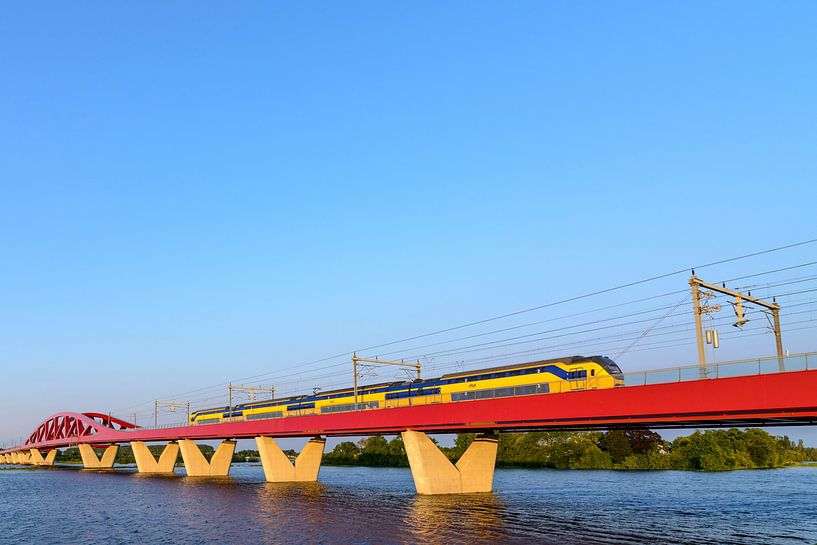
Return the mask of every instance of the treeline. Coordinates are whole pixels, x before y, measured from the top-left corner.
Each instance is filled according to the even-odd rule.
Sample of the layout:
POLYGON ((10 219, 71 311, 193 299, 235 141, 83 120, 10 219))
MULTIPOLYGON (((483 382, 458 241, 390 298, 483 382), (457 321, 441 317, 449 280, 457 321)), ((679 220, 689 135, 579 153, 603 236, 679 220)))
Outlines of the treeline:
MULTIPOLYGON (((81 463, 81 456, 78 448, 73 447, 58 452, 55 461, 58 463, 81 463)), ((259 451, 251 450, 242 450, 234 452, 232 460, 234 463, 245 462, 260 462, 259 451)), ((119 449, 115 461, 116 464, 135 464, 135 459, 131 447, 123 444, 119 449)), ((205 444, 198 444, 199 447, 206 459, 210 460, 215 450, 213 446, 205 444)), ((156 459, 161 455, 165 445, 152 445, 148 447, 156 459)), ((292 458, 298 454, 295 451, 290 449, 283 452, 292 458)), ((176 465, 182 464, 181 454, 178 454, 176 465)), ((98 456, 102 454, 103 449, 95 449, 98 456)))
MULTIPOLYGON (((564 469, 632 469, 655 470, 666 469, 708 471, 781 467, 817 459, 817 449, 804 447, 802 441, 795 443, 787 437, 777 437, 759 429, 740 430, 736 429, 698 432, 667 442, 660 435, 649 430, 638 429, 603 432, 541 432, 500 434, 497 458, 497 467, 549 468, 564 469)), ((349 465, 401 467, 409 465, 402 440, 399 436, 389 441, 379 436, 373 436, 355 443, 348 441, 340 443, 330 452, 324 455, 324 463, 330 465, 349 465)), ((456 437, 454 447, 440 449, 453 461, 457 461, 473 440, 474 434, 461 434, 456 437)))

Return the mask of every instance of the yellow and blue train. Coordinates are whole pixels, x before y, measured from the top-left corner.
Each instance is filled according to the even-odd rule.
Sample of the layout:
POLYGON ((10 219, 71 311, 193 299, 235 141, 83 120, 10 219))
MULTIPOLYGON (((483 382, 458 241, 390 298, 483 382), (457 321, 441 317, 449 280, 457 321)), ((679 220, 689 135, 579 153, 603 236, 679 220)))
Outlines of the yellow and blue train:
POLYGON ((195 411, 190 416, 190 424, 207 424, 225 421, 251 420, 395 407, 433 403, 442 403, 522 395, 556 393, 577 390, 611 388, 623 384, 621 369, 610 358, 602 356, 583 357, 575 356, 444 375, 438 378, 367 385, 358 388, 356 404, 352 388, 275 399, 195 411))

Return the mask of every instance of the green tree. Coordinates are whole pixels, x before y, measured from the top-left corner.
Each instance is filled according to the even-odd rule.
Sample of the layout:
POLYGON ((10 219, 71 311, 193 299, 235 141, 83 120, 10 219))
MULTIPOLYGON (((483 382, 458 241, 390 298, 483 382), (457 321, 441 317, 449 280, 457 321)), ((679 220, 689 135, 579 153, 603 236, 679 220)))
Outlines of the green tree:
POLYGON ((609 453, 614 464, 620 463, 634 452, 626 433, 621 430, 611 430, 603 435, 600 442, 601 449, 609 453))
POLYGON ((450 449, 449 448, 447 453, 449 458, 455 461, 461 457, 476 437, 476 433, 462 433, 455 436, 454 447, 450 449))
POLYGON ((756 429, 750 429, 745 432, 745 449, 756 467, 773 467, 777 461, 776 442, 774 438, 762 430, 756 429))
POLYGON ((260 462, 260 455, 258 451, 254 450, 242 450, 234 452, 232 459, 232 462, 236 463, 247 462, 260 462))
POLYGON ((344 441, 335 446, 335 447, 331 452, 324 455, 323 462, 330 465, 356 465, 361 450, 351 441, 344 441))
POLYGON ((662 439, 659 434, 648 429, 631 429, 623 432, 628 441, 632 449, 633 453, 640 454, 644 454, 658 447, 658 445, 662 444, 662 439))
POLYGON ((357 459, 361 465, 370 466, 380 466, 403 467, 408 465, 408 461, 402 441, 399 437, 394 439, 390 442, 381 436, 377 435, 362 440, 357 444, 361 452, 357 459))
POLYGON ((612 469, 613 466, 612 459, 609 453, 602 451, 597 445, 593 444, 588 446, 580 458, 573 467, 577 469, 612 469))

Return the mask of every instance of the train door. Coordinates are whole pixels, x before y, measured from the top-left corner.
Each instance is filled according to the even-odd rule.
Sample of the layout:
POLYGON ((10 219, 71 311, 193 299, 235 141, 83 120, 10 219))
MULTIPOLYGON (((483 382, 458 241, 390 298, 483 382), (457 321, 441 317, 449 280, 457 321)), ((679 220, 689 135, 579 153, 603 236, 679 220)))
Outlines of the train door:
POLYGON ((587 389, 587 381, 588 373, 587 369, 577 367, 570 370, 568 374, 568 379, 570 387, 570 390, 582 390, 587 389))

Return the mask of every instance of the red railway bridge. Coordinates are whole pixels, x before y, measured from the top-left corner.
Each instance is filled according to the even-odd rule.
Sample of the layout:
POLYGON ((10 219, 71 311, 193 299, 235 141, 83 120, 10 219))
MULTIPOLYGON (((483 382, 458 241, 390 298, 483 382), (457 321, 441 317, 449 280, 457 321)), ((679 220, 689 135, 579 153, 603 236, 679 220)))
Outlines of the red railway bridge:
POLYGON ((172 473, 180 449, 187 476, 227 476, 237 439, 256 439, 268 482, 316 481, 326 437, 395 434, 402 434, 418 494, 490 492, 497 450, 497 434, 503 431, 556 430, 582 430, 641 427, 656 428, 817 425, 817 353, 715 364, 704 368, 693 366, 625 374, 625 386, 609 389, 587 390, 358 411, 200 425, 146 428, 100 413, 59 413, 43 421, 23 444, 0 452, 6 463, 52 465, 58 448, 78 446, 86 469, 111 469, 119 444, 131 444, 139 473, 172 473), (456 464, 452 464, 430 439, 428 433, 476 432, 478 436, 456 464), (293 465, 275 442, 275 438, 310 437, 293 465), (210 461, 205 458, 194 441, 223 440, 210 461), (158 461, 148 449, 147 442, 168 443, 158 461), (101 456, 93 449, 105 448, 101 456))

